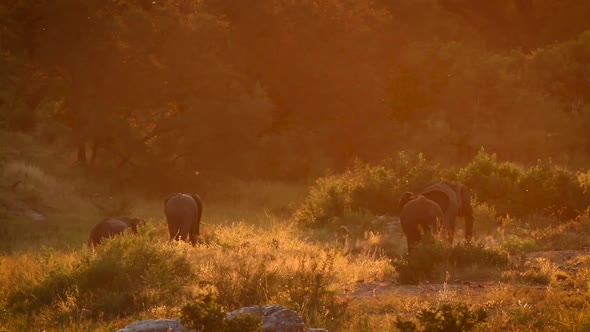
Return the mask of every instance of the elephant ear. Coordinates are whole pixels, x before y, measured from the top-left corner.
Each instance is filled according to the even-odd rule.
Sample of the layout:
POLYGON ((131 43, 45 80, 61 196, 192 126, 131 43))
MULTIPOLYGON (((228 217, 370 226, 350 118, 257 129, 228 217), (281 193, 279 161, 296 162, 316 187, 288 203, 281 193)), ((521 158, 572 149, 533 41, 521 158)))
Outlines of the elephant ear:
POLYGON ((400 198, 398 206, 399 210, 401 211, 405 205, 406 204, 413 199, 414 199, 414 194, 411 192, 405 192, 400 198))

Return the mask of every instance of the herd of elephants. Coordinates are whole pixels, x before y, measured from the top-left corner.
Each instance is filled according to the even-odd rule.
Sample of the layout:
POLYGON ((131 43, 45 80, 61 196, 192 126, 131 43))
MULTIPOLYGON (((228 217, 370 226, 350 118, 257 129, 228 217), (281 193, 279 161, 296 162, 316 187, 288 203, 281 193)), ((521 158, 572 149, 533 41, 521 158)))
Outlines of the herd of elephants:
MULTIPOLYGON (((407 240, 408 250, 411 251, 422 239, 425 234, 438 234, 451 245, 453 241, 456 218, 462 216, 465 220, 465 241, 470 242, 472 235, 474 218, 470 191, 466 186, 458 182, 442 181, 437 181, 426 186, 416 194, 406 191, 399 200, 400 222, 407 240)), ((195 245, 200 234, 199 230, 203 208, 202 202, 198 194, 177 193, 165 200, 164 210, 171 239, 187 241, 195 245)), ((138 224, 143 222, 141 218, 131 217, 111 217, 104 219, 94 226, 90 233, 88 245, 92 250, 105 239, 121 233, 130 228, 136 234, 138 224)))

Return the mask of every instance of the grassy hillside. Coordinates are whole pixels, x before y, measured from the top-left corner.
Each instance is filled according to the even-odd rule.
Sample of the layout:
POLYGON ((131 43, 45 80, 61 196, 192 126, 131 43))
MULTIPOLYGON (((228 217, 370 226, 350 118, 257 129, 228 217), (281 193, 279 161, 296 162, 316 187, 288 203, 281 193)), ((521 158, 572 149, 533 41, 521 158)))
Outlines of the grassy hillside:
MULTIPOLYGON (((420 331, 433 325, 471 327, 477 331, 556 330, 586 331, 590 325, 590 289, 587 281, 590 276, 590 215, 581 209, 576 217, 567 218, 550 210, 525 209, 522 216, 497 212, 523 203, 503 202, 490 188, 513 189, 499 180, 517 174, 519 184, 528 185, 527 179, 537 175, 536 182, 570 187, 569 173, 533 166, 512 172, 505 171, 509 166, 482 155, 460 170, 443 170, 425 161, 407 159, 379 166, 359 165, 343 174, 336 174, 320 179, 311 186, 260 181, 221 180, 195 189, 204 198, 204 222, 203 243, 193 247, 182 243, 169 243, 161 204, 168 193, 142 193, 122 186, 97 170, 83 170, 73 163, 76 157, 62 151, 59 145, 45 146, 32 136, 3 132, 2 141, 11 143, 0 150, 0 219, 4 226, 0 234, 0 285, 1 301, 0 328, 8 330, 83 331, 114 330, 142 318, 182 317, 184 308, 203 300, 209 293, 224 312, 248 305, 278 303, 300 312, 308 326, 325 326, 331 331, 420 331), (398 229, 376 217, 382 205, 362 205, 373 197, 385 205, 390 181, 417 183, 440 172, 459 174, 479 194, 474 202, 476 219, 474 245, 466 245, 460 241, 451 247, 437 241, 419 248, 412 256, 406 255, 405 239, 398 229), (94 254, 84 246, 91 227, 104 216, 125 214, 143 217, 147 222, 137 235, 126 234, 100 245, 94 254), (352 232, 345 241, 336 232, 338 225, 348 225, 352 232), (300 220, 304 214, 321 217, 316 224, 300 220)), ((550 194, 538 195, 539 205, 554 200, 550 194)), ((463 237, 460 229, 455 239, 463 237)))

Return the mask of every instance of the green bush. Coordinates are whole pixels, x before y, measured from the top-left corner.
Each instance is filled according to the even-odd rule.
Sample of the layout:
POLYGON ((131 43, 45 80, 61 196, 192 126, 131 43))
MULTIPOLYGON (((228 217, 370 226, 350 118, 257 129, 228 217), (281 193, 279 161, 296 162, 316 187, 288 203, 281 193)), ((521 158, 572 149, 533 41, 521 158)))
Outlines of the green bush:
POLYGON ((185 285, 195 277, 193 264, 190 260, 188 255, 190 247, 184 243, 173 242, 167 243, 158 243, 141 236, 121 236, 98 248, 96 255, 88 257, 81 262, 77 272, 78 286, 81 293, 82 299, 93 312, 100 312, 110 316, 115 316, 139 312, 146 309, 146 305, 150 306, 171 305, 187 294, 185 285))
POLYGON ((397 213, 397 203, 401 194, 405 191, 416 190, 430 182, 440 178, 439 166, 428 161, 421 154, 413 158, 402 152, 394 159, 389 159, 378 165, 374 166, 357 161, 352 168, 341 174, 319 178, 310 189, 307 197, 300 208, 295 212, 295 218, 301 225, 313 227, 320 227, 340 225, 339 221, 344 215, 352 213, 393 214, 397 213))
POLYGON ((451 247, 439 240, 435 240, 434 242, 430 243, 423 242, 413 249, 411 254, 404 255, 398 260, 393 262, 395 268, 398 273, 398 281, 402 284, 416 284, 423 281, 438 282, 444 281, 447 272, 453 273, 457 273, 464 269, 479 268, 494 268, 499 269, 508 266, 508 255, 504 252, 499 250, 487 248, 480 244, 476 245, 460 244, 451 247))
POLYGON ((395 158, 389 159, 375 166, 358 162, 350 169, 341 174, 319 178, 310 189, 307 197, 294 215, 299 224, 311 227, 339 226, 348 214, 399 214, 397 203, 401 194, 406 191, 416 191, 430 182, 438 180, 444 177, 464 183, 471 190, 476 201, 492 205, 499 215, 514 215, 521 218, 532 213, 543 213, 563 219, 571 218, 579 214, 587 207, 590 197, 588 174, 572 172, 563 167, 554 164, 551 160, 541 161, 527 169, 510 162, 499 162, 494 154, 488 154, 482 148, 471 162, 457 171, 453 169, 441 170, 439 166, 428 161, 420 154, 413 158, 402 152, 395 158))
POLYGON ((477 198, 477 201, 491 204, 495 206, 499 214, 514 213, 514 209, 518 207, 520 194, 518 184, 523 173, 522 169, 510 162, 498 162, 495 154, 488 154, 482 148, 470 163, 458 171, 457 180, 467 186, 477 198))
POLYGON ((579 214, 587 207, 590 200, 590 193, 587 189, 587 176, 583 173, 577 174, 548 160, 540 160, 534 165, 526 169, 509 162, 498 162, 495 154, 488 154, 482 148, 471 162, 458 172, 458 180, 472 190, 478 201, 493 204, 501 215, 509 214, 521 217, 538 212, 548 214, 563 219, 572 218, 579 214))
POLYGON ((397 260, 392 262, 398 274, 398 282, 402 284, 417 284, 422 281, 439 282, 445 275, 444 262, 446 262, 449 252, 449 247, 440 241, 436 241, 432 243, 422 242, 412 250, 412 253, 403 255, 397 260))
POLYGON ((256 332, 261 331, 262 323, 262 318, 255 315, 251 315, 239 314, 230 319, 227 317, 227 313, 225 309, 221 304, 217 303, 213 293, 209 293, 201 295, 191 302, 184 305, 181 309, 181 320, 185 326, 198 331, 239 332, 256 332))
POLYGON ((580 182, 577 175, 563 167, 556 165, 549 159, 544 161, 539 160, 536 165, 528 169, 524 174, 519 184, 521 192, 523 213, 529 213, 537 211, 543 212, 556 217, 565 219, 569 219, 574 217, 581 213, 588 205, 590 195, 585 191, 580 182))
POLYGON ((404 320, 397 316, 394 325, 397 330, 405 332, 426 331, 431 332, 470 331, 487 320, 488 316, 484 309, 478 308, 474 310, 470 309, 468 305, 462 302, 446 303, 440 305, 435 309, 422 309, 416 316, 419 324, 416 324, 414 321, 404 320))
POLYGON ((313 324, 330 322, 335 323, 346 314, 347 307, 349 302, 340 298, 338 290, 332 287, 336 280, 335 253, 328 253, 325 257, 320 260, 310 256, 305 255, 298 257, 298 261, 297 268, 293 275, 286 281, 285 290, 288 295, 289 301, 289 306, 300 313, 308 323, 313 324))
MULTIPOLYGON (((9 291, 6 297, 6 308, 9 312, 33 315, 47 308, 60 308, 56 304, 67 300, 75 304, 61 309, 66 311, 83 309, 91 312, 94 317, 116 317, 128 315, 143 311, 149 308, 165 305, 172 305, 188 294, 185 287, 194 277, 193 264, 189 261, 188 250, 189 246, 183 243, 158 243, 140 236, 119 236, 104 242, 98 248, 96 254, 84 253, 70 266, 50 262, 44 263, 48 269, 43 274, 27 284, 22 283, 16 288, 9 291)), ((64 317, 73 316, 75 312, 64 312, 64 317)))

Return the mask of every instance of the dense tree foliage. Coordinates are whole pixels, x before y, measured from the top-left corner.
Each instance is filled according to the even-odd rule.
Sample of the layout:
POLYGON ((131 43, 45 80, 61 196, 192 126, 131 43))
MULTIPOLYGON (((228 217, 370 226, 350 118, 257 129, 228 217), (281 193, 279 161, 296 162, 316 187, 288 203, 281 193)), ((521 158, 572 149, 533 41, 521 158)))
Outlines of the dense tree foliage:
POLYGON ((510 0, 479 2, 463 0, 298 0, 262 0, 247 4, 232 0, 174 1, 116 0, 10 0, 0 3, 0 125, 10 130, 36 131, 50 142, 64 143, 77 153, 78 162, 140 178, 179 179, 192 184, 195 172, 207 177, 220 176, 299 178, 323 173, 327 169, 341 170, 354 160, 380 161, 401 151, 420 151, 444 164, 469 161, 481 146, 501 157, 525 163, 548 157, 577 166, 589 160, 590 92, 588 86, 590 55, 590 5, 586 1, 510 0))

